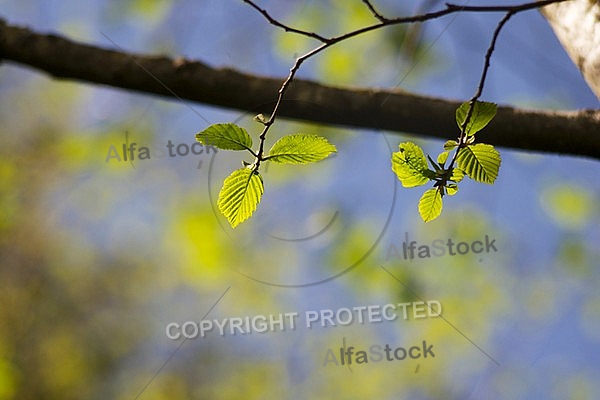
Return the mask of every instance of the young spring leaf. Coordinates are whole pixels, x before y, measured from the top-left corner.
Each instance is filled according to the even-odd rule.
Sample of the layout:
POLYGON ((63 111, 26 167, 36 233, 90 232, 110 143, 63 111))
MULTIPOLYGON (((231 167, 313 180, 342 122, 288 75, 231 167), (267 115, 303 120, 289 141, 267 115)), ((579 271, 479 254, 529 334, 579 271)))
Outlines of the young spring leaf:
POLYGON ((418 206, 419 212, 424 222, 428 222, 433 220, 438 217, 441 213, 443 205, 442 201, 442 197, 439 188, 433 188, 424 192, 419 202, 418 206))
POLYGON ((455 195, 458 191, 458 186, 455 184, 449 184, 444 188, 446 189, 446 193, 451 196, 455 195))
POLYGON ((243 168, 235 171, 225 179, 223 186, 219 194, 218 203, 218 207, 220 211, 227 219, 232 227, 234 228, 253 214, 257 207, 261 199, 264 189, 262 178, 258 172, 248 168, 243 168))
POLYGON ((446 150, 449 151, 453 149, 458 146, 458 142, 454 140, 450 140, 446 141, 443 147, 445 151, 446 150))
MULTIPOLYGON (((465 131, 467 136, 472 135, 484 128, 494 117, 496 115, 497 105, 493 103, 476 101, 474 107, 471 117, 465 131)), ((469 102, 464 102, 456 111, 456 119, 459 129, 462 129, 462 126, 467 116, 469 108, 469 102)))
POLYGON ((221 124, 213 124, 203 131, 196 134, 196 140, 205 145, 211 145, 224 150, 251 150, 252 144, 252 139, 245 129, 238 126, 232 123, 225 123, 221 124))
POLYGON ((400 151, 393 153, 392 158, 392 170, 398 177, 404 187, 414 187, 422 185, 428 182, 435 173, 428 169, 427 162, 423 150, 417 145, 411 142, 406 142, 399 145, 400 151))
POLYGON ((492 184, 497 177, 501 162, 501 158, 499 154, 492 145, 479 143, 474 145, 468 146, 460 150, 457 159, 458 166, 471 178, 479 182, 492 184))
POLYGON ((285 164, 305 164, 319 161, 326 158, 332 153, 337 151, 335 146, 328 142, 326 138, 314 135, 300 134, 295 134, 282 137, 271 148, 268 155, 265 159, 273 162, 285 164))
POLYGON ((444 151, 438 155, 437 160, 438 164, 443 166, 447 160, 449 153, 448 151, 444 151))
POLYGON ((450 180, 457 183, 461 181, 464 177, 464 171, 463 171, 459 168, 456 167, 452 169, 452 172, 450 176, 450 180))

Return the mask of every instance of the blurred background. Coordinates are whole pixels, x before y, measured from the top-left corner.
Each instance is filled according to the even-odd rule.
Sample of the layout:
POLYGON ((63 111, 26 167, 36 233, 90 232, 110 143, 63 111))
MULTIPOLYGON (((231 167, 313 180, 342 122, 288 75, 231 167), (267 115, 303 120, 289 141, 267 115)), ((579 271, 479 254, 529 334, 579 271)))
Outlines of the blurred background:
MULTIPOLYGON (((500 150, 503 159, 498 180, 491 186, 465 180, 457 196, 446 200, 441 218, 424 225, 416 207, 423 190, 401 188, 391 170, 390 156, 401 141, 414 140, 435 156, 444 142, 373 130, 351 130, 278 120, 267 144, 289 133, 323 134, 339 148, 337 156, 310 166, 271 165, 264 171, 265 193, 256 215, 233 231, 214 209, 223 179, 245 159, 239 152, 227 152, 125 161, 109 158, 110 147, 132 142, 159 152, 169 142, 189 145, 208 124, 182 102, 56 79, 5 61, 0 70, 0 399, 235 399, 330 399, 593 399, 600 389, 600 206, 599 162, 588 159, 500 150), (323 310, 422 300, 439 300, 444 318, 409 319, 311 329, 299 325, 295 330, 172 340, 165 335, 167 324, 213 319, 323 310), (323 365, 328 350, 348 346, 365 349, 372 345, 411 346, 424 340, 433 345, 434 358, 345 366, 323 365), (496 240, 497 252, 405 260, 390 255, 391 244, 401 252, 406 235, 424 245, 436 239, 471 242, 487 235, 496 240)), ((10 22, 103 47, 114 48, 103 34, 127 51, 202 60, 208 64, 284 78, 295 58, 318 43, 278 30, 241 1, 134 0, 65 2, 34 0, 0 0, 0 16, 10 22)), ((492 33, 500 15, 459 14, 419 25, 390 27, 335 46, 305 64, 298 76, 336 85, 399 88, 427 95, 466 101, 474 93, 492 33)), ((539 13, 535 11, 516 15, 501 34, 482 100, 540 109, 598 108, 599 104, 539 13)), ((325 35, 338 34, 375 22, 362 1, 321 0, 259 2, 281 21, 325 35)), ((246 128, 256 140, 260 129, 252 114, 193 104, 195 111, 211 123, 234 121, 246 128)), ((401 16, 443 7, 440 1, 401 2, 382 0, 375 2, 385 16, 401 16)))

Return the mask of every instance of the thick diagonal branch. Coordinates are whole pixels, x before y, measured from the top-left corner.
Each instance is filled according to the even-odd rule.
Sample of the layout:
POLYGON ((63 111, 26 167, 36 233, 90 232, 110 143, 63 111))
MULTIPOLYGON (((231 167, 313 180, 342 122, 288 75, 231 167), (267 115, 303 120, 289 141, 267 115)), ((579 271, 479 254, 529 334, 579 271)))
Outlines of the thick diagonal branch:
MULTIPOLYGON (((125 53, 74 42, 59 36, 41 34, 0 21, 0 58, 46 72, 54 77, 104 85, 176 99, 166 86, 183 99, 208 105, 259 113, 271 113, 282 79, 256 76, 225 68, 213 68, 203 63, 162 56, 144 56, 125 53)), ((460 102, 422 96, 404 92, 379 90, 331 87, 304 80, 294 80, 278 113, 282 117, 312 122, 359 128, 371 128, 445 139, 459 135, 453 114, 460 102), (332 112, 323 112, 324 107, 332 112)), ((600 131, 600 111, 555 112, 551 111, 529 111, 500 106, 496 119, 482 132, 487 143, 515 149, 600 158, 600 138, 593 133, 600 131)))

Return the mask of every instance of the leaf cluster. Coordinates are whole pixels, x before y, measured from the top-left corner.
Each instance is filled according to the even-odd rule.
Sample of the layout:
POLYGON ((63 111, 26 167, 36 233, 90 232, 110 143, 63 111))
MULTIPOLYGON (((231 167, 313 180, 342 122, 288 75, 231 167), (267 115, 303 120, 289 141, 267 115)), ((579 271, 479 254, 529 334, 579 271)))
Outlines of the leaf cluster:
POLYGON ((445 195, 454 196, 458 191, 458 183, 462 181, 465 175, 478 182, 493 184, 498 175, 501 162, 500 154, 492 145, 480 143, 475 144, 475 135, 484 128, 495 116, 498 107, 493 103, 476 101, 463 103, 456 111, 456 121, 461 133, 457 140, 449 140, 443 145, 444 150, 437 157, 436 161, 424 153, 421 147, 411 142, 400 143, 398 152, 392 154, 392 169, 404 187, 412 187, 421 186, 433 181, 433 188, 425 191, 420 200, 418 207, 420 215, 425 222, 432 221, 441 214, 443 206, 442 200, 445 195), (452 151, 454 151, 453 157, 448 161, 452 151))
MULTIPOLYGON (((225 123, 212 125, 203 131, 196 134, 196 140, 205 145, 211 145, 224 150, 246 150, 254 156, 254 163, 243 162, 244 167, 233 172, 225 179, 219 195, 217 204, 220 212, 226 217, 233 229, 247 219, 255 212, 264 192, 264 183, 259 171, 262 162, 270 161, 281 164, 306 164, 323 160, 336 151, 336 147, 321 136, 304 134, 294 134, 282 137, 274 143, 266 156, 262 156, 262 148, 256 152, 252 150, 253 140, 245 129, 232 123, 225 123)), ((264 117, 257 116, 257 122, 264 123, 264 117)))

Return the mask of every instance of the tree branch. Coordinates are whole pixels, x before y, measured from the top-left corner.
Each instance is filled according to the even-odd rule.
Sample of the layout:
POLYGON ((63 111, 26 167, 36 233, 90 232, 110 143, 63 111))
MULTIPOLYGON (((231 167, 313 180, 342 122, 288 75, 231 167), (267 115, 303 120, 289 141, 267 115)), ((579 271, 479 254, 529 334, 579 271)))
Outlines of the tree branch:
MULTIPOLYGON (((482 13, 494 13, 501 12, 514 14, 535 9, 539 9, 546 6, 559 3, 567 2, 573 0, 538 0, 517 5, 477 6, 458 5, 450 3, 446 3, 446 8, 441 10, 422 14, 403 17, 391 18, 385 18, 375 11, 376 17, 380 22, 375 24, 366 26, 334 37, 326 38, 315 33, 291 27, 280 22, 274 18, 264 9, 262 9, 251 0, 242 0, 262 14, 269 23, 286 31, 314 38, 329 46, 363 34, 389 26, 430 21, 439 18, 452 14, 471 12, 482 13)), ((374 10, 373 6, 367 1, 370 10, 374 10)))
POLYGON ((388 19, 384 17, 381 13, 379 13, 372 3, 368 0, 362 0, 374 17, 380 21, 380 22, 384 23, 389 20, 388 19))
MULTIPOLYGON (((259 113, 270 113, 275 103, 273 96, 280 88, 282 79, 255 76, 226 68, 213 68, 201 62, 193 62, 180 58, 173 59, 165 56, 145 56, 125 53, 74 42, 60 36, 35 33, 29 29, 10 25, 0 19, 0 59, 28 66, 47 73, 54 77, 110 86, 175 99, 172 93, 150 75, 157 79, 183 99, 204 104, 259 113)), ((371 128, 445 139, 459 133, 454 117, 458 102, 395 91, 333 87, 298 79, 291 84, 278 112, 279 116, 305 121, 358 128, 371 128), (323 107, 330 109, 331 113, 323 112, 323 107)), ((594 133, 600 131, 600 111, 594 110, 566 112, 520 110, 510 107, 499 107, 497 115, 483 132, 486 143, 521 150, 592 157, 600 160, 600 137, 594 133)))
POLYGON ((283 29, 287 32, 290 32, 306 36, 315 39, 324 43, 326 43, 330 40, 313 32, 308 32, 291 27, 280 22, 271 16, 268 11, 260 7, 250 0, 242 0, 248 4, 255 9, 260 13, 266 18, 268 22, 275 26, 279 27, 283 29))

